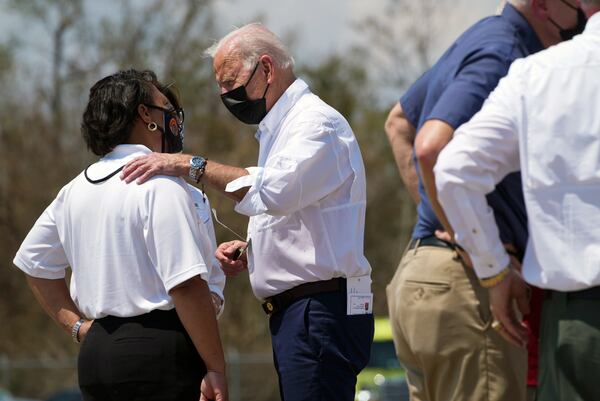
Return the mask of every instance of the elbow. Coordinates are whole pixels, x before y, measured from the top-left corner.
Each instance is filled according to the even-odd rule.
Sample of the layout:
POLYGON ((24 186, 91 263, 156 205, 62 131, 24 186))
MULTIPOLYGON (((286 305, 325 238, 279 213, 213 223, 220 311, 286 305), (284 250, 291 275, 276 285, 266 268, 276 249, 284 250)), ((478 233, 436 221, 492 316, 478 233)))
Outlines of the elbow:
POLYGON ((386 120, 384 125, 384 129, 389 140, 391 141, 392 139, 395 135, 397 131, 396 126, 396 119, 389 115, 386 120))
POLYGON ((441 149, 440 149, 432 143, 428 141, 419 141, 418 139, 415 149, 415 154, 417 159, 419 163, 423 169, 433 170, 438 158, 441 149))

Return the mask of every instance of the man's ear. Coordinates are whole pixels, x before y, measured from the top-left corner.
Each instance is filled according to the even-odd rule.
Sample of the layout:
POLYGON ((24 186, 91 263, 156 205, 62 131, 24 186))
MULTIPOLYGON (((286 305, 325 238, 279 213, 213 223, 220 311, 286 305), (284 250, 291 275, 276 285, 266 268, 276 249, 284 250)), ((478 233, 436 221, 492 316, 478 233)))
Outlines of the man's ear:
POLYGON ((274 63, 272 58, 268 55, 263 55, 260 59, 260 63, 262 64, 262 68, 266 78, 268 84, 272 83, 273 79, 274 71, 274 63))
POLYGON ((549 14, 548 9, 547 0, 531 0, 531 8, 534 15, 539 18, 543 20, 547 20, 549 18, 549 14))
POLYGON ((153 121, 146 106, 142 104, 140 104, 137 109, 139 117, 140 117, 142 121, 146 124, 147 124, 153 121))

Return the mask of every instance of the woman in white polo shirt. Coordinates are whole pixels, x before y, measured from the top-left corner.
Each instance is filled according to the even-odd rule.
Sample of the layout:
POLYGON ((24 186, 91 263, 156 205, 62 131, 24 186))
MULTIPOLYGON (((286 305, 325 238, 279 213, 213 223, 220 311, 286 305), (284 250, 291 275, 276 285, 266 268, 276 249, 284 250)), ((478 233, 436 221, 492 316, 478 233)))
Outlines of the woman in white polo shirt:
POLYGON ((210 399, 227 400, 224 357, 208 286, 212 257, 201 244, 210 239, 198 218, 188 186, 183 179, 158 175, 145 185, 127 184, 118 177, 119 170, 132 158, 153 152, 180 152, 183 140, 183 111, 174 107, 162 92, 163 88, 152 72, 131 70, 116 73, 101 80, 92 87, 88 104, 83 116, 82 132, 89 149, 101 158, 61 189, 57 197, 39 218, 19 249, 13 263, 25 273, 33 293, 49 315, 78 342, 82 342, 78 363, 79 383, 85 400, 198 400, 201 380, 203 394, 210 399), (72 268, 70 293, 65 280, 65 269, 72 268))

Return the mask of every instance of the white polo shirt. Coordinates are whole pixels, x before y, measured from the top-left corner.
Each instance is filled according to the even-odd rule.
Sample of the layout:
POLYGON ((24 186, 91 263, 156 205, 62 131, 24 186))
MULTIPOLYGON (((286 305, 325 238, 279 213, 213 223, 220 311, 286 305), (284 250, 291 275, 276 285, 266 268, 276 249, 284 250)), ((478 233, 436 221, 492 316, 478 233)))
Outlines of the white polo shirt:
POLYGON ((226 190, 232 192, 246 186, 250 190, 234 210, 250 217, 248 235, 251 240, 248 256, 248 266, 252 288, 257 298, 266 298, 304 283, 327 280, 337 277, 356 277, 370 274, 371 268, 364 254, 364 232, 366 201, 366 184, 364 166, 358 144, 351 128, 342 115, 311 92, 304 81, 297 79, 278 100, 259 125, 257 137, 260 143, 258 166, 247 168, 250 174, 228 183, 226 190))
MULTIPOLYGON (((67 266, 72 268, 71 295, 80 310, 87 318, 94 319, 109 315, 124 317, 136 316, 156 309, 167 310, 175 307, 167 291, 198 274, 207 282, 209 269, 206 262, 212 260, 212 255, 204 255, 199 245, 206 237, 198 218, 188 186, 183 179, 163 176, 153 177, 145 185, 127 184, 116 175, 101 184, 90 184, 82 173, 60 190, 56 198, 40 217, 25 239, 14 259, 15 265, 28 275, 40 278, 63 279, 67 266)), ((104 178, 135 157, 152 153, 143 145, 120 145, 88 169, 88 176, 92 179, 104 178)))
MULTIPOLYGON (((211 291, 219 296, 224 301, 224 289, 226 278, 224 273, 221 268, 220 264, 215 255, 217 247, 216 238, 209 200, 201 190, 191 185, 188 185, 198 217, 200 229, 202 233, 201 241, 199 244, 202 254, 205 258, 209 267, 209 273, 208 284, 211 291)), ((223 304, 219 313, 223 312, 223 304)))

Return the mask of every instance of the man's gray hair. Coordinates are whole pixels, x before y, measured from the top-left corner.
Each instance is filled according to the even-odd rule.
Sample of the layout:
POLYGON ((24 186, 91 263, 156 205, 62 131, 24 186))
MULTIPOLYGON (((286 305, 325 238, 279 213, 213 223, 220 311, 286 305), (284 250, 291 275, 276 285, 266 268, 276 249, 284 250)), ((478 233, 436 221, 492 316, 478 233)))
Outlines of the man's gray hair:
POLYGON ((294 67, 294 60, 285 46, 277 36, 259 23, 251 23, 236 29, 225 36, 220 40, 205 50, 204 54, 214 58, 215 54, 222 49, 226 48, 228 52, 234 55, 238 55, 244 64, 244 69, 251 69, 258 61, 260 57, 265 54, 271 56, 274 62, 279 68, 285 69, 294 67))

